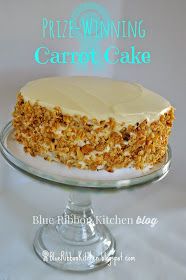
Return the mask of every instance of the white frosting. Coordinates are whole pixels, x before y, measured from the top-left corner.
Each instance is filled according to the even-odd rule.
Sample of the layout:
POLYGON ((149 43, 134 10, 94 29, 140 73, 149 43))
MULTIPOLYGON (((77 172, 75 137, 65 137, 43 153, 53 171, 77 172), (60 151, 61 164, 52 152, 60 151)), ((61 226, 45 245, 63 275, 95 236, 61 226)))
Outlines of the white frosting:
POLYGON ((41 105, 51 108, 57 106, 61 107, 63 113, 73 115, 77 114, 83 116, 85 115, 90 118, 95 118, 100 120, 104 120, 111 117, 120 122, 123 121, 127 124, 135 124, 136 122, 140 122, 146 119, 151 122, 159 118, 159 116, 169 110, 171 105, 168 101, 159 95, 149 90, 138 84, 114 80, 108 78, 92 77, 86 77, 79 76, 75 77, 51 77, 35 80, 26 84, 21 90, 21 93, 25 101, 30 101, 32 104, 37 101, 41 105))

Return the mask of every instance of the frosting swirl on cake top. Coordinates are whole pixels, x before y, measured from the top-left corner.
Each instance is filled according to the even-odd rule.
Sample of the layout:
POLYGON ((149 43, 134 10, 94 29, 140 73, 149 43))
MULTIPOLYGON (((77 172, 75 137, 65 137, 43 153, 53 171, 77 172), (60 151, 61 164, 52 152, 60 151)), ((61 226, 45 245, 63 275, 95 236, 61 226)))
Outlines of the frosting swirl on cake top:
POLYGON ((59 106, 64 114, 87 116, 89 118, 95 118, 99 120, 105 120, 109 118, 113 118, 117 121, 121 122, 125 122, 125 124, 134 124, 143 121, 145 118, 149 122, 156 120, 163 114, 169 110, 171 106, 169 102, 159 95, 145 88, 139 84, 109 79, 110 78, 75 76, 70 77, 50 77, 32 81, 26 84, 20 91, 25 101, 32 103, 38 102, 42 106, 52 109, 54 107, 59 106))

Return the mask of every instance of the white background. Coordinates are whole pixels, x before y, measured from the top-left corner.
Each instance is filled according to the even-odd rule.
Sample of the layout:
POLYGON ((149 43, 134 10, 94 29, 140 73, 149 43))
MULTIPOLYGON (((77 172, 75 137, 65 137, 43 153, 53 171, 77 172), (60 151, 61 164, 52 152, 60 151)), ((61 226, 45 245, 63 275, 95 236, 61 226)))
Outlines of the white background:
MULTIPOLYGON (((41 214, 48 217, 61 214, 68 195, 68 190, 42 184, 19 173, 8 166, 0 156, 0 280, 9 279, 23 280, 40 279, 98 279, 159 279, 186 279, 186 197, 185 168, 186 164, 185 139, 185 102, 186 86, 185 71, 186 55, 185 51, 186 35, 185 29, 186 23, 186 0, 175 1, 171 0, 135 0, 95 1, 105 6, 113 19, 125 18, 133 20, 142 18, 148 31, 146 39, 133 41, 109 41, 103 42, 103 48, 112 43, 116 44, 122 49, 127 48, 134 43, 138 48, 152 51, 152 63, 145 65, 124 65, 118 64, 114 66, 109 65, 97 75, 138 82, 159 93, 170 101, 176 109, 176 119, 171 139, 171 144, 173 152, 172 168, 168 176, 161 182, 140 188, 126 191, 93 193, 93 202, 97 215, 104 214, 110 216, 117 214, 122 217, 135 217, 139 215, 158 217, 159 221, 158 225, 152 229, 145 226, 123 226, 113 225, 109 226, 117 241, 117 248, 122 250, 123 254, 136 257, 136 263, 118 263, 116 267, 110 267, 88 274, 73 274, 56 271, 39 261, 33 252, 32 245, 33 238, 38 226, 32 225, 32 216, 41 214)), ((79 75, 83 74, 71 65, 39 65, 34 61, 33 56, 35 49, 43 43, 41 39, 41 20, 43 16, 55 19, 68 19, 77 5, 86 1, 59 0, 21 1, 0 0, 0 129, 9 120, 15 103, 16 93, 26 82, 41 77, 52 75, 79 75)), ((72 40, 45 42, 50 48, 69 51, 79 47, 70 41, 72 40)), ((93 75, 90 69, 86 74, 93 75)))

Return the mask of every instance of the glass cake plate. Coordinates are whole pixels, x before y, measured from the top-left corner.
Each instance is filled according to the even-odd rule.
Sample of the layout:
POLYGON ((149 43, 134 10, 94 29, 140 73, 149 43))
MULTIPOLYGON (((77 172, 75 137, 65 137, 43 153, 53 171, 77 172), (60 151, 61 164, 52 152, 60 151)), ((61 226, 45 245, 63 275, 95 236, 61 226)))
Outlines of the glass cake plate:
POLYGON ((112 173, 103 170, 97 171, 80 170, 76 168, 69 168, 62 164, 55 162, 49 162, 38 156, 36 157, 32 157, 24 152, 23 146, 14 140, 14 130, 10 121, 4 128, 1 133, 0 137, 0 141, 1 149, 2 154, 11 165, 33 176, 55 183, 88 188, 125 188, 130 187, 136 185, 143 184, 158 180, 165 176, 168 172, 170 167, 171 159, 171 150, 169 146, 168 149, 167 154, 163 161, 152 168, 147 168, 143 171, 137 170, 133 168, 122 168, 117 170, 112 173))
POLYGON ((127 188, 157 181, 165 177, 169 170, 171 162, 171 150, 169 146, 164 160, 152 168, 147 168, 142 171, 137 170, 133 168, 123 168, 110 173, 106 171, 96 171, 80 170, 76 168, 69 168, 64 165, 59 163, 46 161, 40 157, 32 157, 24 152, 23 146, 16 141, 14 137, 14 129, 10 121, 3 129, 0 135, 0 147, 2 155, 11 166, 29 175, 41 180, 44 180, 50 183, 69 186, 70 194, 68 203, 62 215, 63 219, 59 222, 58 217, 54 218, 54 223, 42 226, 37 233, 34 242, 34 248, 36 253, 43 261, 52 266, 61 270, 78 271, 86 271, 99 268, 109 263, 116 253, 116 244, 114 239, 108 228, 105 225, 97 223, 91 204, 90 193, 90 189, 112 189, 127 188), (86 191, 82 189, 88 188, 86 191))

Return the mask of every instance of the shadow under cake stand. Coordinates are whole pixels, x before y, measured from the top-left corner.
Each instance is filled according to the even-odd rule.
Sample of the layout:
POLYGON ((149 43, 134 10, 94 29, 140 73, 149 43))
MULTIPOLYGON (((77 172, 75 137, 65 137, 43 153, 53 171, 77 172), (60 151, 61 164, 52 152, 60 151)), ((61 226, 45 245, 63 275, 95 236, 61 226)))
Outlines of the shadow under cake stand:
POLYGON ((123 168, 111 173, 104 171, 93 171, 81 170, 74 168, 70 169, 63 165, 58 163, 45 161, 39 157, 34 158, 24 153, 22 145, 18 144, 14 138, 14 129, 10 121, 3 129, 0 136, 0 146, 2 155, 10 165, 32 177, 54 184, 69 186, 70 193, 67 205, 62 215, 54 218, 54 223, 42 226, 36 234, 34 241, 34 250, 41 260, 52 266, 62 270, 77 271, 86 271, 99 268, 109 263, 116 253, 116 244, 114 239, 108 228, 103 224, 97 223, 91 204, 90 194, 92 189, 125 189, 133 186, 137 186, 160 180, 165 177, 169 170, 171 162, 171 149, 168 147, 167 153, 163 161, 152 168, 141 171, 136 170, 133 168, 123 168))

